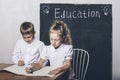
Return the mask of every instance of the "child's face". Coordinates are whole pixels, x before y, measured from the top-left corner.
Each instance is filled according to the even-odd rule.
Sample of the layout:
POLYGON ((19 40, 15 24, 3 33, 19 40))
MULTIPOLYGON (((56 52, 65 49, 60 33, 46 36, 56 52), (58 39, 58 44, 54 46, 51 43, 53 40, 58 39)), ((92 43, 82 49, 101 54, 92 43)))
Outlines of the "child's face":
POLYGON ((62 40, 60 35, 56 32, 51 32, 50 35, 50 42, 53 47, 56 48, 60 46, 62 40))
POLYGON ((29 45, 31 43, 34 37, 34 34, 30 33, 32 34, 28 34, 22 35, 22 36, 25 42, 27 42, 29 45))

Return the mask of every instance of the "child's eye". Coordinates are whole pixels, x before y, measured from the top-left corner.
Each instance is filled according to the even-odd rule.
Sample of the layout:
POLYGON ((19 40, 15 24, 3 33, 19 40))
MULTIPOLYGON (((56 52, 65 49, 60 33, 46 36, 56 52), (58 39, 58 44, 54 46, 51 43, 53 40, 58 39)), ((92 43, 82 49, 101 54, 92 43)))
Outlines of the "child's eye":
POLYGON ((53 41, 53 39, 49 39, 52 41, 53 41))
POLYGON ((55 39, 55 41, 59 41, 61 39, 55 39))

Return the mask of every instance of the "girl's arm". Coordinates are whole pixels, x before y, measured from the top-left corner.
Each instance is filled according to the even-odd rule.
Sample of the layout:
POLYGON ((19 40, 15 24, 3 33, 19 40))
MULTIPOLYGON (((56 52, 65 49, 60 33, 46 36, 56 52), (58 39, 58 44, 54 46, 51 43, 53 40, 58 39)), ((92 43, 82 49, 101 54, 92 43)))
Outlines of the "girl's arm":
POLYGON ((55 69, 49 72, 49 74, 55 74, 55 75, 61 72, 65 71, 69 69, 71 65, 71 60, 66 60, 65 65, 55 69))

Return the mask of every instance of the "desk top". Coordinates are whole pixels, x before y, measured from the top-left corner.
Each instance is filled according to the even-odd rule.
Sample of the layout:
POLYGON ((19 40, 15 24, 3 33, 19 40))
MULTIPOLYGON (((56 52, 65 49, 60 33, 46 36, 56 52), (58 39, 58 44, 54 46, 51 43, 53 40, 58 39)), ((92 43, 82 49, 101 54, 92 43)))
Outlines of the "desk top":
POLYGON ((2 72, 2 69, 11 65, 12 64, 8 64, 0 63, 0 71, 1 69, 0 74, 0 80, 55 80, 58 76, 62 75, 60 74, 55 76, 51 78, 50 77, 42 76, 27 76, 14 74, 10 72, 9 72, 3 70, 2 72))

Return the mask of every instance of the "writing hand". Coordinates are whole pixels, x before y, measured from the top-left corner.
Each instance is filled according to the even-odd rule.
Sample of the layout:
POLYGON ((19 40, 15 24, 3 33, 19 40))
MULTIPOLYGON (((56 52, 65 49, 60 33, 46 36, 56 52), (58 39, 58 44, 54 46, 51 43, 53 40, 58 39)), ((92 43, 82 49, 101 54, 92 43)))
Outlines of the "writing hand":
POLYGON ((31 64, 32 68, 33 71, 39 70, 41 66, 40 65, 39 63, 33 63, 31 64))
POLYGON ((25 70, 27 73, 32 73, 33 72, 32 68, 26 67, 25 70))

